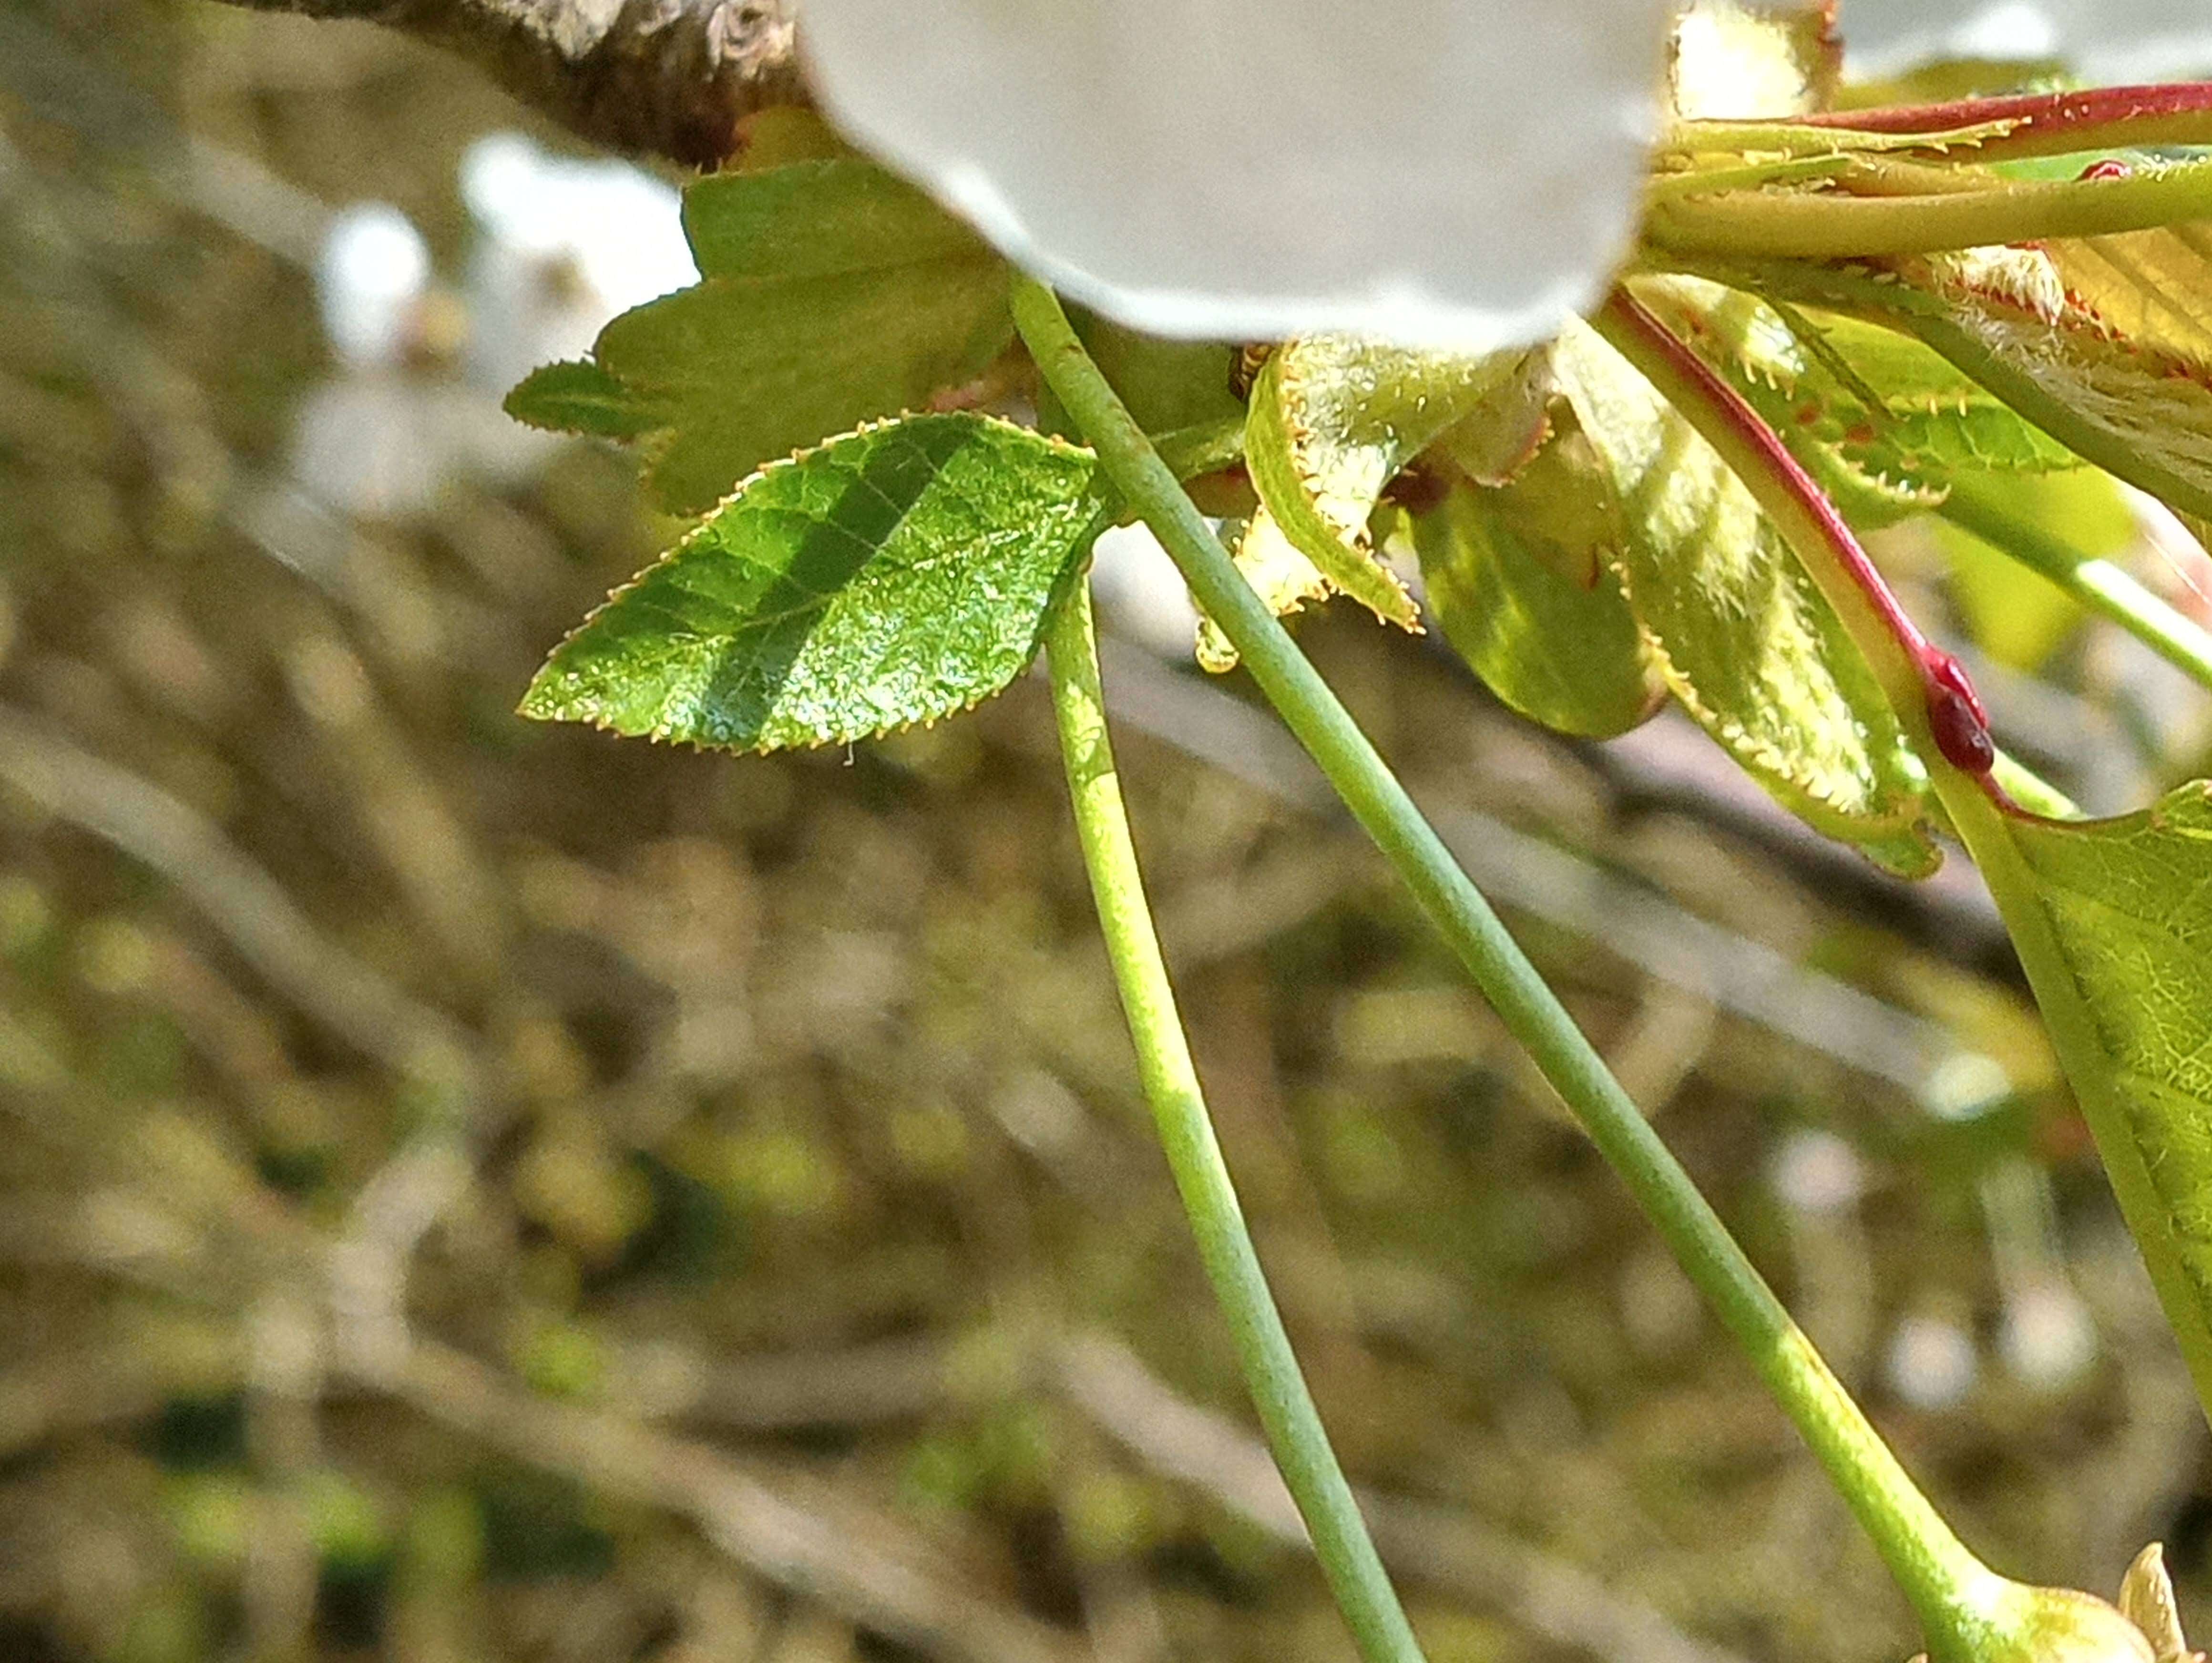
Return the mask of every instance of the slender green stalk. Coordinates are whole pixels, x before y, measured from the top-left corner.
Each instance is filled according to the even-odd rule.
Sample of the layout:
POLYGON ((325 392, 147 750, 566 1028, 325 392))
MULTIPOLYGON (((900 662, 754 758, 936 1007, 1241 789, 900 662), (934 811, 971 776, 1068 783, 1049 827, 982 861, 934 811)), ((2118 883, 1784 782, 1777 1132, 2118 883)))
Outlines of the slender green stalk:
POLYGON ((1990 180, 1986 189, 1906 197, 1861 197, 1829 192, 1738 191, 1654 202, 1644 228, 1650 242, 1665 249, 1744 258, 1770 257, 1822 259, 1918 253, 2052 238, 2102 235, 2154 228, 2212 215, 2212 165, 2195 163, 2109 179, 2057 181, 1990 180))
POLYGON ((2010 1618, 2015 1587, 1987 1569, 1960 1543, 1913 1483, 1463 872, 1342 705, 1249 584, 1089 357, 1049 289, 1018 276, 1013 295, 1016 322, 1048 382, 1098 455, 1104 472, 1168 549, 1200 603, 1237 649, 1249 671, 1458 954, 1482 991, 1622 1179, 1829 1473, 1914 1606, 1938 1662, 1974 1657, 2010 1618))
POLYGON ((1955 483, 1938 512, 1945 519, 2051 581, 2084 606, 2116 623, 2203 686, 2212 689, 2212 636, 2110 561, 2086 555, 2039 525, 2006 509, 1989 486, 1962 479, 1955 483))
POLYGON ((1306 1524, 1324 1575, 1367 1663, 1421 1663, 1421 1653, 1372 1543, 1310 1398, 1266 1281, 1207 1112, 1149 911, 1109 744, 1087 583, 1079 581, 1054 610, 1045 637, 1056 716, 1077 826, 1103 931, 1158 1131, 1276 1463, 1306 1524))

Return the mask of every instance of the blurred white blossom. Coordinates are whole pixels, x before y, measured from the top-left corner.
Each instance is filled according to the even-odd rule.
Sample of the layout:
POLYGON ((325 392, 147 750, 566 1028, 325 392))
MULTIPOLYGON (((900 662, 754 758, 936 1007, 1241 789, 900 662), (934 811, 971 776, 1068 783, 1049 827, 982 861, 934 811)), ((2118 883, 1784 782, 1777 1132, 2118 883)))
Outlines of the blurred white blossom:
POLYGON ((676 188, 623 161, 574 159, 544 152, 522 134, 496 133, 472 143, 462 161, 459 185, 477 229, 467 274, 471 378, 501 393, 539 364, 587 353, 600 328, 616 314, 698 280, 681 225, 679 197, 676 188))
MULTIPOLYGON (((1478 350, 1540 339, 1596 299, 1632 232, 1644 155, 1658 121, 1669 0, 807 0, 807 46, 820 100, 855 139, 945 198, 1018 262, 1127 324, 1165 335, 1255 339, 1336 329, 1478 350)), ((2212 18, 2203 0, 1843 0, 1841 27, 1859 61, 1892 70, 1911 57, 1962 47, 2013 58, 2071 54, 2092 74, 2142 76, 2212 65, 2212 18)))
POLYGON ((341 369, 304 403, 294 437, 293 473, 310 495, 325 506, 373 518, 400 518, 425 512, 458 478, 504 482, 529 474, 562 441, 513 423, 500 407, 506 391, 539 363, 586 354, 602 326, 619 313, 696 281, 674 187, 625 162, 573 160, 543 151, 520 134, 496 133, 476 142, 464 156, 457 184, 475 226, 464 283, 441 289, 425 240, 400 210, 382 203, 354 204, 332 216, 316 270, 320 309, 341 369))

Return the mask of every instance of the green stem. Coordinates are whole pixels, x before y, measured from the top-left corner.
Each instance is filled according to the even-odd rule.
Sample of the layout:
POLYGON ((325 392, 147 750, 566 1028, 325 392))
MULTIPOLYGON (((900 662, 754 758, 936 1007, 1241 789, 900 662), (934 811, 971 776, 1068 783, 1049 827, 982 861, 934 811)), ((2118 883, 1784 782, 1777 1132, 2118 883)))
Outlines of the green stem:
POLYGON ((1048 289, 1017 277, 1014 318, 1043 375, 1099 456, 1103 470, 1166 547, 1202 606, 1238 650, 1249 671, 1453 947, 1489 1001, 1621 1178, 1834 1481, 1912 1604, 1938 1660, 1972 1658, 2010 1610, 2013 1586, 1984 1568, 1960 1542, 1904 1471, 1451 856, 1364 735, 1249 585, 1089 357, 1048 289))
POLYGON ((1990 775, 1994 783, 2009 799, 2031 813, 2048 819, 2076 819, 2085 818, 2082 809, 2059 789, 2002 750, 1996 751, 1990 775))
POLYGON ((1964 193, 1903 197, 1860 197, 1826 192, 1741 191, 1667 200, 1652 204, 1644 228, 1655 246, 1681 253, 1826 259, 1910 254, 2056 238, 2102 235, 2149 228, 2212 216, 2212 164, 2195 163, 2116 178, 2058 181, 1990 180, 1987 188, 1964 193))
POLYGON ((1160 1139, 1276 1463, 1306 1524, 1320 1564, 1366 1663, 1422 1663, 1422 1654, 1372 1543, 1311 1399, 1265 1278, 1210 1120, 1147 905, 1109 738, 1087 583, 1079 580, 1049 618, 1045 639, 1058 727, 1076 823, 1103 935, 1160 1139))
POLYGON ((2086 555, 2039 525, 2006 509, 1991 486, 1963 478, 1955 482, 1938 512, 1942 517, 2050 580, 2085 607, 2114 622, 2205 687, 2212 689, 2212 637, 2113 563, 2086 555))

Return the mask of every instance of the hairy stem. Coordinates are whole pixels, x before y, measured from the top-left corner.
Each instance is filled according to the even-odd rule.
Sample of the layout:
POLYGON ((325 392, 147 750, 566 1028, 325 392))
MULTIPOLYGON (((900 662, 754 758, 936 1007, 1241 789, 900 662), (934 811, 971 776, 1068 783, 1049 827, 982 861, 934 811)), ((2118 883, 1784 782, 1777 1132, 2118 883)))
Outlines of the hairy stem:
POLYGON ((1366 1663, 1421 1663, 1421 1654, 1329 1443, 1274 1305, 1209 1118, 1146 898, 1108 734, 1087 582, 1079 580, 1048 622, 1046 644, 1058 728, 1077 827, 1104 939, 1159 1136, 1277 1465, 1310 1531, 1317 1558, 1366 1663))
POLYGON ((1616 1170, 1836 1483, 1916 1609, 1938 1659, 1970 1657, 2008 1603, 2011 1586, 1975 1560, 1921 1494, 1442 843, 1373 746, 1249 585, 1089 357, 1049 289, 1018 277, 1013 302, 1017 323, 1048 384, 1097 452, 1105 473, 1168 549, 1197 598, 1235 646, 1255 680, 1465 965, 1481 990, 1616 1170))
POLYGON ((2206 688, 2212 689, 2212 635, 2157 596, 2113 562, 2088 556, 2035 522, 2009 510, 1990 485, 1960 478, 1936 512, 1948 521, 2052 582, 2084 607, 2112 620, 2206 688))
POLYGON ((1989 180, 1986 188, 1966 192, 1890 197, 1791 191, 1735 191, 1655 202, 1646 219, 1645 235, 1654 246, 1674 252, 1735 257, 1825 259, 1911 254, 2062 237, 2112 235, 2212 216, 2212 165, 2195 163, 2114 178, 2059 181, 1989 180))
POLYGON ((1835 111, 1794 118, 1798 126, 1843 128, 1854 134, 1925 135, 2004 124, 2008 131, 1982 139, 1978 155, 2009 158, 2145 146, 2212 143, 2212 82, 2098 88, 1975 98, 1936 104, 1835 111))

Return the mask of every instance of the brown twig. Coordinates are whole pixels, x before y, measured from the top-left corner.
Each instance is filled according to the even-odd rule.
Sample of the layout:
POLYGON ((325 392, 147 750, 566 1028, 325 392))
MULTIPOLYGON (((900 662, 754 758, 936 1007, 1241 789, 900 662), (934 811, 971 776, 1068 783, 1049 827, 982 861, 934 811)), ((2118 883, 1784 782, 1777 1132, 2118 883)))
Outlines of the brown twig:
POLYGON ((739 121, 759 107, 804 101, 789 0, 233 0, 251 9, 328 19, 354 19, 386 25, 456 52, 479 66, 509 91, 584 137, 622 149, 655 155, 692 167, 711 167, 733 152, 739 121))

